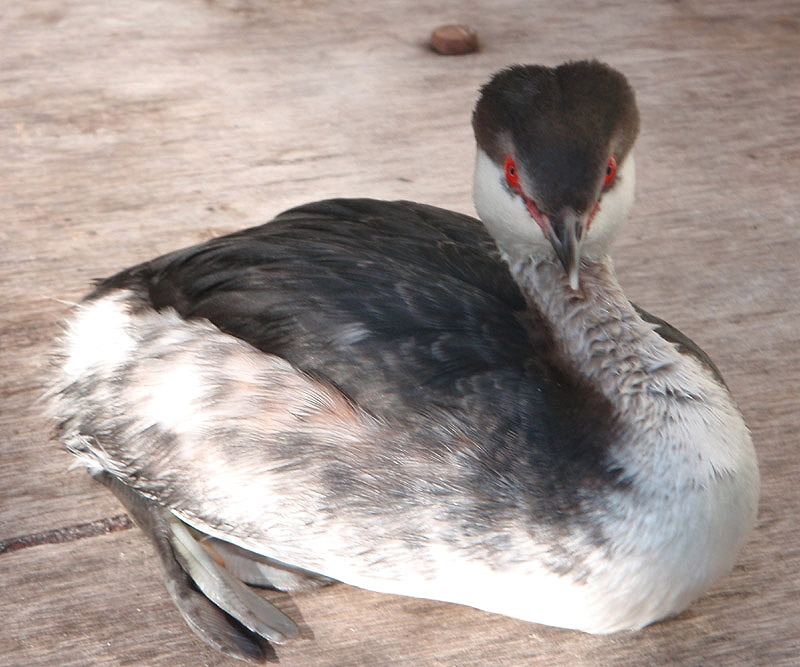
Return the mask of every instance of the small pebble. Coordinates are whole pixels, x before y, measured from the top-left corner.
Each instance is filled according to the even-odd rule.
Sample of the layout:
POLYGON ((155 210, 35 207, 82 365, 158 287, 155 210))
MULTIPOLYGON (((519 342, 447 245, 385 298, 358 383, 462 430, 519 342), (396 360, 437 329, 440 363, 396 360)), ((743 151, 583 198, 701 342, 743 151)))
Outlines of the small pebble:
POLYGON ((478 48, 477 34, 469 26, 463 25, 444 25, 435 29, 431 34, 430 43, 431 48, 436 52, 443 55, 461 55, 475 52, 478 48))

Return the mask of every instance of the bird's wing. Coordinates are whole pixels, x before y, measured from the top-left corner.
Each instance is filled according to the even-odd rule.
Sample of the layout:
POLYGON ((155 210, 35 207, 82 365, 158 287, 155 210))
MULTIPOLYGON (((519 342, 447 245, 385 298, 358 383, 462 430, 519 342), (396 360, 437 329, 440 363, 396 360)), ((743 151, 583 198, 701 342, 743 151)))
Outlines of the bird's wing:
POLYGON ((377 411, 455 402, 471 378, 497 368, 522 368, 530 355, 531 333, 521 326, 515 314, 525 309, 525 302, 482 225, 470 217, 418 204, 336 199, 290 210, 270 223, 176 252, 123 272, 101 283, 95 295, 120 287, 139 291, 145 304, 158 309, 173 308, 186 319, 202 319, 268 353, 278 355, 303 370, 325 376, 359 403, 377 411))

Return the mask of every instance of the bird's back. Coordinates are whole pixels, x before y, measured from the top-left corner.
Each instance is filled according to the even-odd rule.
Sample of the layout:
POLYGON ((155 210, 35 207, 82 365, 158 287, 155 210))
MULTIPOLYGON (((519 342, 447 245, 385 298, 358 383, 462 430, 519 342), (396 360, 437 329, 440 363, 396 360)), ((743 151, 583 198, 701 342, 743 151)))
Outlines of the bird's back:
POLYGON ((480 222, 470 217, 415 203, 365 200, 335 200, 311 204, 285 212, 270 223, 184 249, 127 270, 99 284, 94 296, 119 288, 133 289, 154 309, 174 308, 185 319, 203 318, 264 352, 281 356, 299 368, 325 375, 356 400, 375 401, 374 409, 400 408, 401 404, 442 402, 445 395, 458 392, 457 382, 488 369, 523 366, 531 351, 531 338, 514 315, 526 309, 525 301, 480 222))
MULTIPOLYGON (((396 430, 422 446, 454 446, 431 436, 432 428, 451 428, 467 437, 476 449, 475 489, 509 485, 517 498, 525 498, 532 525, 579 513, 580 498, 586 483, 614 484, 615 472, 606 469, 603 453, 612 443, 615 415, 605 399, 558 359, 545 327, 527 304, 483 225, 471 217, 420 204, 366 200, 332 200, 307 205, 281 214, 272 222, 166 255, 103 280, 90 299, 123 289, 137 293, 144 308, 173 309, 186 320, 203 319, 264 352, 281 357, 299 369, 333 384, 360 408, 396 425, 396 430)), ((485 518, 491 521, 493 496, 486 493, 485 518)), ((508 501, 508 494, 497 493, 497 505, 508 501)))

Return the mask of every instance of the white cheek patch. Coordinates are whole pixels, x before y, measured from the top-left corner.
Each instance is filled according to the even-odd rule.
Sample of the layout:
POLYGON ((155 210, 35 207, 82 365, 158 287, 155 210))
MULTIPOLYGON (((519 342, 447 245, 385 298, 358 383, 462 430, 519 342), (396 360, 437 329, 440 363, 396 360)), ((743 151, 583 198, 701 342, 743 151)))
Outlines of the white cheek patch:
POLYGON ((512 261, 532 254, 553 252, 540 227, 531 216, 522 197, 512 192, 506 187, 504 170, 494 163, 482 149, 478 148, 476 154, 474 185, 474 204, 481 220, 500 248, 512 261))
POLYGON ((591 223, 582 248, 582 254, 586 259, 595 260, 607 254, 609 247, 622 223, 628 218, 632 209, 635 197, 635 160, 632 153, 619 165, 615 185, 602 196, 599 203, 599 207, 591 223))
MULTIPOLYGON (((554 254, 551 245, 528 210, 522 197, 512 192, 506 187, 504 171, 479 147, 476 153, 474 188, 474 203, 479 216, 499 247, 511 262, 528 257, 538 257, 554 254)), ((635 196, 635 159, 630 153, 619 166, 615 186, 603 195, 582 247, 582 255, 588 259, 595 260, 607 254, 610 245, 620 226, 630 214, 635 196)))

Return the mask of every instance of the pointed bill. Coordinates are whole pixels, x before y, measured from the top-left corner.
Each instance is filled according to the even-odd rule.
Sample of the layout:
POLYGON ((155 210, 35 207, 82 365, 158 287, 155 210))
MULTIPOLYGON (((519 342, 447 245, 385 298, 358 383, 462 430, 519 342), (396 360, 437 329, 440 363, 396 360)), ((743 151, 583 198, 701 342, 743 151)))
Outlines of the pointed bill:
POLYGON ((570 211, 561 218, 551 222, 553 232, 549 237, 553 248, 567 274, 571 289, 575 290, 579 289, 579 272, 581 257, 581 242, 585 226, 585 216, 579 216, 570 211))

